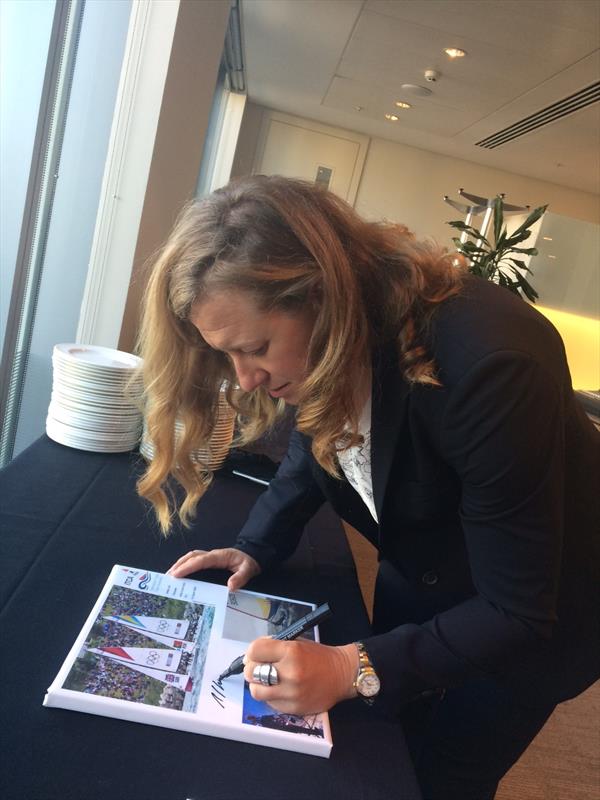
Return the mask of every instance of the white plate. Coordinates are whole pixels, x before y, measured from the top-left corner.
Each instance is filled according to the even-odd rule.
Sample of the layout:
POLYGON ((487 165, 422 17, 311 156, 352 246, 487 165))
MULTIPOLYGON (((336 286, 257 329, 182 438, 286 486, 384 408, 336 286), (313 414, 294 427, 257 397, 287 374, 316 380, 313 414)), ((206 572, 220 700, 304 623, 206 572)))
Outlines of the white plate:
POLYGON ((109 383, 91 378, 85 378, 75 377, 71 375, 62 375, 55 372, 53 376, 54 383, 67 386, 73 389, 88 389, 97 391, 101 393, 112 394, 116 396, 128 393, 134 396, 138 396, 141 392, 135 387, 129 388, 127 382, 113 383, 109 383))
POLYGON ((69 372, 63 372, 54 368, 53 373, 53 382, 56 384, 64 384, 76 387, 98 388, 102 391, 117 394, 128 394, 135 397, 139 397, 143 395, 143 384, 126 381, 107 380, 99 379, 93 375, 85 376, 76 374, 69 372))
POLYGON ((130 372, 142 365, 142 359, 132 354, 110 348, 92 345, 72 344, 55 344, 54 352, 58 358, 70 362, 87 364, 99 369, 120 370, 130 372))
POLYGON ((92 418, 66 410, 51 403, 48 410, 48 414, 55 420, 65 425, 75 428, 91 431, 123 433, 139 433, 141 420, 132 419, 104 418, 92 418))
POLYGON ((135 406, 112 406, 101 403, 94 402, 90 403, 67 398, 53 390, 50 403, 67 411, 88 415, 90 418, 109 419, 138 419, 142 416, 140 410, 135 406))
POLYGON ((102 442, 98 441, 92 442, 80 439, 71 435, 56 425, 49 419, 46 426, 46 432, 49 437, 58 443, 78 449, 93 452, 126 452, 135 448, 138 440, 132 441, 102 442))
POLYGON ((110 432, 94 431, 65 424, 55 419, 52 415, 48 415, 46 422, 54 429, 60 431, 66 436, 79 440, 89 442, 95 441, 102 442, 106 442, 110 441, 114 443, 122 442, 127 443, 139 441, 139 436, 136 431, 122 432, 110 432))
POLYGON ((124 420, 131 419, 138 419, 142 416, 140 410, 134 406, 130 407, 126 406, 114 406, 98 403, 91 404, 86 402, 67 399, 53 391, 51 395, 51 403, 58 407, 71 412, 85 414, 92 418, 107 419, 111 419, 115 418, 124 420))
POLYGON ((90 390, 80 389, 75 389, 62 385, 53 385, 52 392, 58 398, 65 401, 100 408, 129 409, 139 411, 138 407, 135 402, 123 397, 112 395, 104 395, 90 390))
POLYGON ((64 423, 56 419, 53 415, 49 414, 47 418, 47 424, 50 423, 54 429, 62 431, 64 435, 86 442, 112 442, 117 443, 121 441, 125 443, 136 442, 140 439, 139 431, 135 429, 123 432, 121 431, 110 431, 94 430, 64 423))
POLYGON ((75 442, 65 438, 59 433, 53 433, 47 430, 47 434, 50 439, 63 445, 76 449, 89 452, 108 453, 113 453, 128 452, 134 449, 135 445, 128 447, 124 447, 120 445, 115 446, 109 445, 108 446, 96 445, 92 447, 84 443, 75 442))
POLYGON ((140 373, 133 371, 126 372, 111 370, 103 370, 82 364, 64 362, 60 359, 52 358, 53 369, 58 373, 62 375, 71 375, 83 378, 92 377, 106 382, 125 383, 131 382, 135 384, 139 383, 143 383, 143 377, 140 373))

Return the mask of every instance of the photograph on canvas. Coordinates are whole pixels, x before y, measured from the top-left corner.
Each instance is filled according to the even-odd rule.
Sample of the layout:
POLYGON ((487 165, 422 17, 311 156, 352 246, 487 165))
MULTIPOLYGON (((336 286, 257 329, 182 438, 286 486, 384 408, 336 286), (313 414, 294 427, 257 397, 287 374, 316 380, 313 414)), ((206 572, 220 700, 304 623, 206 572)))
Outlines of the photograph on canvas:
POLYGON ((120 586, 113 585, 63 685, 65 689, 143 704, 179 710, 194 711, 196 707, 214 615, 214 606, 170 598, 120 586))
POLYGON ((277 711, 266 703, 254 699, 250 693, 249 684, 244 685, 242 722, 249 725, 309 736, 324 738, 323 722, 320 714, 315 714, 304 717, 298 715, 286 714, 277 711))
MULTIPOLYGON (((267 597, 247 591, 229 592, 223 632, 223 638, 249 643, 260 636, 275 636, 295 622, 313 610, 313 606, 307 603, 271 597, 267 597)), ((302 638, 314 640, 314 631, 311 629, 302 634, 302 638)))

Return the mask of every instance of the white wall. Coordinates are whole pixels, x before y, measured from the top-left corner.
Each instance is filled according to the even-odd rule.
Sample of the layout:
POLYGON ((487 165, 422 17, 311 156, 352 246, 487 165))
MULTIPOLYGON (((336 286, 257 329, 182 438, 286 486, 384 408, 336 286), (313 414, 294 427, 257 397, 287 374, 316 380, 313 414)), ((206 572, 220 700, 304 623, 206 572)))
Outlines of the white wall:
MULTIPOLYGON (((448 220, 460 219, 461 215, 442 201, 445 194, 458 200, 458 188, 483 196, 493 196, 501 192, 507 193, 506 202, 534 207, 549 203, 551 212, 596 224, 600 217, 600 197, 554 184, 434 153, 382 139, 371 138, 355 204, 357 212, 370 219, 385 218, 404 223, 419 236, 432 236, 445 244, 451 244, 452 229, 445 224, 448 220)), ((264 108, 248 101, 242 125, 232 175, 241 176, 250 172, 258 139, 264 108)))
POLYGON ((461 219, 461 215, 442 200, 444 195, 460 201, 457 191, 461 188, 470 193, 488 197, 504 192, 508 203, 535 206, 547 204, 553 213, 597 223, 600 216, 600 197, 550 183, 430 152, 380 139, 372 139, 357 196, 355 207, 360 214, 371 219, 385 218, 404 223, 419 236, 432 236, 444 244, 451 244, 452 229, 445 224, 448 220, 461 219))

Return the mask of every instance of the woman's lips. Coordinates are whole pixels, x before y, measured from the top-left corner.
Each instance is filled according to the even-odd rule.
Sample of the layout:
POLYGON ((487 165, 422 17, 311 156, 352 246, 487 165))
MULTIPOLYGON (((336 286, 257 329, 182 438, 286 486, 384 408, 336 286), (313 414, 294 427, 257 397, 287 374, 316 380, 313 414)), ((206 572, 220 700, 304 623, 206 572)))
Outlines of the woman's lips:
POLYGON ((269 391, 270 395, 275 398, 280 397, 284 395, 287 388, 290 384, 290 382, 288 382, 275 389, 269 391))

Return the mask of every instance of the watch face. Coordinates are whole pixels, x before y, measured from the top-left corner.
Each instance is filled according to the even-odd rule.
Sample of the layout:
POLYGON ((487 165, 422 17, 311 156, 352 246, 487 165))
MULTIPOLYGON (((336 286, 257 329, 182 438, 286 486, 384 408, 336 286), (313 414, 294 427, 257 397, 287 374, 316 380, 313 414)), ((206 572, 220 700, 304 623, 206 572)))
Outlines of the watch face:
POLYGON ((366 672, 360 676, 357 682, 357 688, 360 694, 365 697, 373 697, 378 694, 380 687, 380 683, 379 679, 375 673, 366 672))

